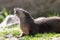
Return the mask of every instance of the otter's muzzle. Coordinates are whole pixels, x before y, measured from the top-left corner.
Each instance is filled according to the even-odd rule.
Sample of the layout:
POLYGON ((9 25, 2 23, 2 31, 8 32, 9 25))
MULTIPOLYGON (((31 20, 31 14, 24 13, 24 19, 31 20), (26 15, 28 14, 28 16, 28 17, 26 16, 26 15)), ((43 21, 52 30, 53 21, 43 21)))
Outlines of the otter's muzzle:
POLYGON ((14 14, 18 13, 19 9, 18 8, 14 8, 14 14))

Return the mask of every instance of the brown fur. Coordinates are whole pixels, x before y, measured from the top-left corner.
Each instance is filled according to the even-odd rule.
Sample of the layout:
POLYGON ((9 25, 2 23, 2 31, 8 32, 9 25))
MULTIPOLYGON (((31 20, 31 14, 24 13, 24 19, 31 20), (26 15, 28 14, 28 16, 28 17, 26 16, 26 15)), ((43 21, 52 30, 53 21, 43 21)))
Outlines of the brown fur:
POLYGON ((20 20, 20 28, 22 31, 23 32, 21 36, 31 34, 29 35, 33 35, 37 33, 52 32, 60 32, 60 17, 52 17, 44 18, 46 17, 34 19, 30 16, 29 12, 26 11, 20 8, 14 8, 14 11, 17 16, 20 20))

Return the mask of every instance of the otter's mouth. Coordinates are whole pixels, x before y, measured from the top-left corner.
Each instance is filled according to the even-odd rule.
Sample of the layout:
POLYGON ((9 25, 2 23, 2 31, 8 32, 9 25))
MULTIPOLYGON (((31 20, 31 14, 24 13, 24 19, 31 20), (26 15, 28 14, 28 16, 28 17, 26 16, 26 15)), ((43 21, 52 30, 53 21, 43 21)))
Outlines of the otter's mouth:
POLYGON ((14 14, 22 15, 21 14, 23 13, 23 9, 19 8, 14 8, 14 14))
POLYGON ((16 14, 18 10, 16 9, 18 8, 14 8, 14 14, 16 14))

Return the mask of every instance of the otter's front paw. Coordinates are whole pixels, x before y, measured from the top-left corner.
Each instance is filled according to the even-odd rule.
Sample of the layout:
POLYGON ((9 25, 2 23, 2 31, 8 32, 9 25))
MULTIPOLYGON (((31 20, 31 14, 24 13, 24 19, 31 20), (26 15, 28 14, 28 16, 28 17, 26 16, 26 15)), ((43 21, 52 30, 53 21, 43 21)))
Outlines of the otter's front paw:
POLYGON ((20 36, 21 37, 25 36, 27 34, 21 33, 20 36))

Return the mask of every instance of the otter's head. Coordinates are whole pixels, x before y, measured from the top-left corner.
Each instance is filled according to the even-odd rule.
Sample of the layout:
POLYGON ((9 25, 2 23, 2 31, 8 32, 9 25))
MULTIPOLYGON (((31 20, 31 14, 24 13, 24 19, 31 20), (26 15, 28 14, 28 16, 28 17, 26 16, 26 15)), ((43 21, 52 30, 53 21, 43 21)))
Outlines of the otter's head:
POLYGON ((18 15, 16 16, 20 18, 24 18, 28 17, 29 18, 30 17, 29 12, 28 12, 21 8, 14 8, 14 14, 18 15))

